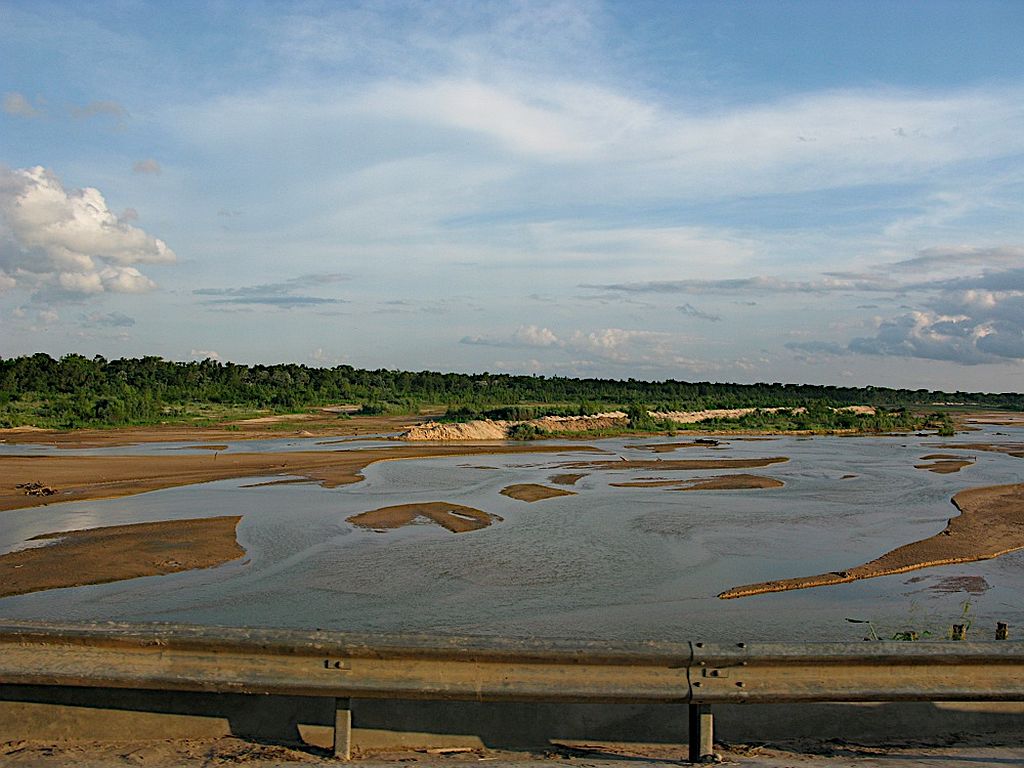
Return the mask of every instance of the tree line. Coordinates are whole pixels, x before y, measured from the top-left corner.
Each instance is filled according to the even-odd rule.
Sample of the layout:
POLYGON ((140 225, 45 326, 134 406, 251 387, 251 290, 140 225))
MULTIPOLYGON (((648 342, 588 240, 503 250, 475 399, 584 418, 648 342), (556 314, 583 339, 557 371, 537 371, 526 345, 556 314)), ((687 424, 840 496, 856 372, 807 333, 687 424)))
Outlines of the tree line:
POLYGON ((361 404, 364 413, 413 413, 426 406, 441 406, 462 417, 478 414, 538 415, 543 412, 588 413, 640 403, 652 410, 694 410, 713 408, 873 405, 891 409, 940 403, 1024 410, 1024 396, 1019 393, 988 393, 775 383, 740 384, 673 380, 653 381, 484 373, 475 374, 361 369, 346 365, 324 368, 288 363, 272 365, 243 365, 209 359, 184 363, 155 357, 109 359, 71 354, 56 359, 42 352, 28 356, 0 359, 0 427, 26 423, 63 428, 150 423, 175 419, 185 406, 198 403, 283 411, 337 403, 361 404))

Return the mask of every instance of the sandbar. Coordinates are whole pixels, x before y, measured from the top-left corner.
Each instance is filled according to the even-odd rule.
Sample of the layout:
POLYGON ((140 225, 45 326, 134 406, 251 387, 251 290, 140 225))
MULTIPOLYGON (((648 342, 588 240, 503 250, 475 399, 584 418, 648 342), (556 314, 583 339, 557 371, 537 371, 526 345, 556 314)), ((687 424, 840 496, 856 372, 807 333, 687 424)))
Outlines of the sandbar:
POLYGON ((549 477, 550 481, 558 485, 574 486, 578 480, 587 476, 586 473, 567 473, 565 474, 556 474, 549 477))
POLYGON ((395 529, 411 524, 419 518, 429 520, 454 533, 460 533, 482 529, 492 524, 494 520, 501 521, 501 517, 487 513, 477 509, 447 502, 423 502, 389 506, 365 512, 348 517, 347 521, 361 527, 375 529, 395 529))
MULTIPOLYGON (((121 497, 160 489, 233 478, 299 476, 328 488, 361 481, 363 469, 378 461, 512 453, 557 453, 566 451, 564 446, 528 443, 504 445, 405 445, 388 448, 335 451, 264 453, 209 453, 198 455, 69 456, 65 455, 0 456, 0 511, 64 502, 121 497), (34 496, 15 486, 24 483, 36 483, 55 489, 56 495, 34 496)), ((602 453, 597 447, 581 446, 572 450, 602 453)))
POLYGON ((723 469, 757 468, 788 461, 788 457, 768 457, 766 458, 736 459, 673 460, 631 460, 621 459, 617 461, 608 460, 594 461, 580 461, 561 463, 560 467, 570 469, 611 470, 627 470, 648 469, 662 471, 706 470, 723 469))
POLYGON ((500 492, 501 494, 514 499, 527 502, 534 502, 542 500, 561 496, 576 495, 574 492, 552 488, 538 484, 514 484, 503 488, 500 492))
POLYGON ((932 447, 966 450, 1003 453, 1016 458, 1024 458, 1024 443, 967 443, 963 444, 933 443, 932 447))
POLYGON ((941 474, 946 474, 958 472, 965 467, 972 466, 975 462, 970 459, 965 459, 958 457, 947 457, 941 454, 934 454, 934 455, 923 457, 922 460, 930 460, 931 463, 913 465, 917 469, 922 469, 941 474))
POLYGON ((870 562, 849 569, 811 576, 771 581, 732 588, 720 594, 720 598, 727 599, 766 593, 845 583, 861 579, 895 574, 930 567, 989 559, 1024 548, 1024 483, 963 490, 950 500, 960 511, 960 515, 949 520, 945 529, 934 536, 899 547, 870 562))
POLYGON ((665 453, 672 452, 679 449, 694 448, 709 448, 720 447, 720 441, 713 439, 698 439, 693 441, 662 443, 657 443, 648 445, 640 444, 628 446, 631 448, 657 453, 665 453))
POLYGON ((337 414, 320 411, 316 413, 302 413, 215 424, 171 424, 111 429, 78 429, 69 431, 19 427, 0 429, 0 441, 9 444, 45 444, 60 448, 89 448, 112 447, 159 442, 212 442, 221 443, 254 439, 297 437, 315 435, 323 438, 398 433, 408 425, 410 416, 356 416, 340 419, 337 414))
POLYGON ((613 487, 663 487, 671 490, 684 491, 735 490, 770 489, 783 487, 784 483, 773 478, 749 474, 732 474, 718 476, 680 480, 640 480, 631 482, 609 483, 613 487))
POLYGON ((237 542, 235 530, 240 516, 217 517, 132 524, 44 534, 29 541, 53 539, 53 544, 0 555, 0 597, 4 597, 51 589, 106 583, 145 576, 159 575, 215 566, 241 557, 246 553, 237 542))

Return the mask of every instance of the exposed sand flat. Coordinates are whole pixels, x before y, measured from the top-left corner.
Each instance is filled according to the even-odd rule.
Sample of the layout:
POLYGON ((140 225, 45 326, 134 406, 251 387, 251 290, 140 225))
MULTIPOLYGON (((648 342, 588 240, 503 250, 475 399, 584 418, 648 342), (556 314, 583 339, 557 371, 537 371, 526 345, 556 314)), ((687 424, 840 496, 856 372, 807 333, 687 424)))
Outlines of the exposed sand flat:
POLYGON ((672 460, 612 460, 566 462, 559 465, 561 468, 572 469, 605 470, 634 470, 647 469, 661 471, 708 470, 723 469, 758 468, 788 461, 788 457, 769 457, 767 458, 734 459, 672 460))
POLYGON ((177 424, 111 429, 89 429, 69 431, 51 430, 28 427, 0 429, 0 441, 10 444, 46 444, 61 448, 80 448, 111 447, 158 442, 223 442, 309 435, 311 429, 320 437, 336 437, 399 432, 408 426, 409 416, 356 416, 341 420, 336 414, 316 413, 273 417, 278 421, 268 422, 238 422, 228 425, 204 426, 177 424), (295 430, 288 430, 289 424, 294 424, 295 430))
POLYGON ((980 443, 968 443, 964 444, 946 443, 935 443, 929 445, 939 448, 980 451, 985 452, 994 452, 1003 453, 1016 458, 1024 458, 1024 443, 1006 443, 1002 444, 980 443))
POLYGON ((997 412, 993 413, 980 414, 964 417, 964 421, 968 423, 992 425, 997 426, 1024 426, 1024 413, 1014 413, 997 412))
MULTIPOLYGON (((235 453, 196 455, 67 456, 55 455, 31 456, 0 456, 0 511, 62 502, 126 496, 158 489, 240 477, 294 475, 318 482, 326 488, 361 481, 364 467, 379 461, 494 454, 527 453, 560 453, 567 449, 563 446, 536 444, 480 445, 439 445, 398 446, 394 448, 335 451, 269 453, 235 453), (57 495, 33 497, 15 486, 24 483, 37 483, 56 489, 57 495)), ((581 446, 572 450, 604 453, 597 448, 581 446)))
POLYGON ((673 452, 680 449, 695 448, 709 448, 724 447, 719 440, 711 439, 699 439, 692 441, 663 443, 630 445, 629 447, 634 449, 646 451, 659 454, 673 452))
POLYGON ((552 488, 538 484, 515 484, 503 488, 500 492, 501 494, 514 499, 526 502, 533 502, 561 496, 576 495, 575 492, 552 488))
MULTIPOLYGON (((947 474, 957 472, 966 467, 971 466, 975 463, 973 460, 956 457, 947 458, 932 459, 931 463, 914 465, 916 469, 922 469, 941 474, 947 474)), ((924 461, 930 457, 923 457, 924 461)))
POLYGON ((219 517, 121 525, 42 535, 31 540, 55 539, 52 545, 17 551, 0 556, 0 597, 52 589, 103 583, 145 576, 159 575, 214 566, 242 557, 245 553, 237 542, 235 530, 240 516, 219 517))
POLYGON ((574 486, 578 480, 588 476, 584 473, 568 473, 553 475, 549 478, 551 482, 559 485, 574 486))
POLYGON ((418 518, 425 518, 454 533, 459 533, 477 530, 487 527, 494 521, 502 521, 501 517, 487 513, 477 509, 447 502, 424 502, 389 506, 350 516, 347 520, 357 526, 374 529, 395 529, 411 524, 418 518))
POLYGON ((609 484, 614 487, 660 487, 680 491, 744 490, 761 489, 769 489, 783 487, 784 483, 773 478, 749 474, 734 474, 700 478, 695 478, 683 480, 643 480, 609 484))
POLYGON ((1024 483, 964 490, 954 496, 951 502, 961 511, 960 515, 951 519, 943 531, 929 538, 899 547, 870 562, 850 569, 811 576, 772 581, 736 587, 721 593, 719 598, 728 599, 752 595, 844 583, 866 578, 895 574, 927 567, 988 559, 1024 548, 1024 483))

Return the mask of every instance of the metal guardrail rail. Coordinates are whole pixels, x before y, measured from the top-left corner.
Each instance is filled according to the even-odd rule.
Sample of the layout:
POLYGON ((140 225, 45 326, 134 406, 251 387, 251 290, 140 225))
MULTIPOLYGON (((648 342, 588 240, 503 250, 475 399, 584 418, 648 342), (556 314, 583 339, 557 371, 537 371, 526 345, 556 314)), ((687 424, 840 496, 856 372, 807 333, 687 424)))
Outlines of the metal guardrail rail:
POLYGON ((151 625, 68 625, 33 623, 0 624, 0 684, 11 684, 296 695, 334 698, 336 704, 335 753, 347 759, 349 753, 352 697, 492 701, 611 702, 669 702, 690 704, 690 759, 694 762, 712 753, 712 704, 726 702, 875 701, 1024 701, 1024 642, 804 643, 614 643, 364 634, 151 625))

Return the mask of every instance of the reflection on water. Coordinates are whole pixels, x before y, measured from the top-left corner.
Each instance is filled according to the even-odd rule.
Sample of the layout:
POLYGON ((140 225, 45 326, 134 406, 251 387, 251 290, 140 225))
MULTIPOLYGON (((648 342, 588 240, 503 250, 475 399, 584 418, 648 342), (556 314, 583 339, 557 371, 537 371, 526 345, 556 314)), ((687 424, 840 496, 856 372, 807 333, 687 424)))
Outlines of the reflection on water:
MULTIPOLYGON (((895 546, 932 535, 956 512, 948 499, 962 488, 1021 481, 1022 459, 973 451, 977 464, 947 476, 913 468, 933 440, 919 437, 731 440, 727 445, 687 448, 670 456, 696 459, 789 456, 791 461, 755 470, 786 484, 779 489, 682 493, 661 488, 612 488, 608 484, 657 475, 681 479, 735 471, 592 470, 572 486, 576 494, 527 504, 499 494, 513 483, 548 483, 552 475, 569 471, 558 465, 589 457, 567 446, 565 455, 499 455, 475 466, 464 457, 378 463, 365 470, 366 482, 330 490, 307 484, 245 488, 246 479, 217 482, 113 500, 65 504, 4 513, 0 552, 14 549, 38 533, 125 523, 232 514, 243 515, 238 536, 249 557, 214 569, 0 599, 0 616, 9 618, 151 621, 368 630, 633 639, 859 639, 865 631, 845 618, 870 619, 881 633, 907 629, 937 633, 959 616, 967 599, 975 630, 990 635, 996 620, 1024 626, 1024 554, 823 588, 720 601, 714 595, 733 585, 842 569, 870 560, 895 546), (505 522, 458 536, 435 526, 411 526, 381 534, 346 523, 347 516, 384 506, 444 500, 501 515, 505 522)), ((624 459, 651 460, 650 441, 632 439, 597 443, 624 459)), ((960 442, 1021 441, 1024 430, 1002 427, 1003 437, 978 431, 960 442)), ((245 441, 230 450, 280 450, 284 441, 245 441)), ((289 450, 315 448, 314 441, 287 440, 289 450)), ((171 445, 136 446, 136 452, 158 453, 171 445)))

